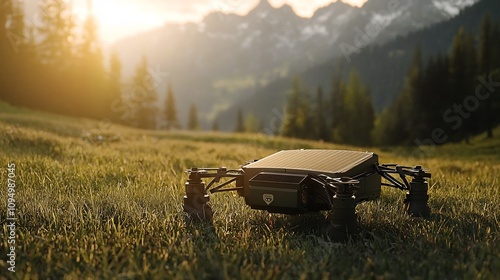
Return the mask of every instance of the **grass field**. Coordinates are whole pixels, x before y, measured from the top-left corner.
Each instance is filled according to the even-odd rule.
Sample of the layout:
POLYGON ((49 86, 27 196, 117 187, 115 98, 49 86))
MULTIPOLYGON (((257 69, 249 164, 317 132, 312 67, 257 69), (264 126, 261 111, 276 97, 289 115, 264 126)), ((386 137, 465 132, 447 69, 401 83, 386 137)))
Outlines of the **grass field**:
POLYGON ((472 144, 452 144, 437 148, 427 147, 424 152, 401 148, 374 149, 339 146, 331 144, 259 136, 209 133, 165 132, 142 131, 88 120, 68 118, 13 108, 0 103, 0 210, 2 224, 1 237, 0 278, 25 279, 126 279, 131 278, 188 279, 496 279, 500 273, 500 130, 495 130, 497 138, 488 140, 483 136, 474 137, 472 144), (329 243, 321 234, 324 219, 322 215, 287 216, 252 210, 245 205, 243 200, 230 193, 216 195, 210 200, 214 213, 214 226, 185 226, 182 213, 182 198, 186 176, 183 171, 191 166, 237 167, 246 161, 266 156, 280 150, 293 148, 314 148, 372 150, 378 153, 382 163, 419 164, 431 168, 433 177, 430 183, 430 205, 434 215, 428 220, 408 218, 401 210, 404 194, 398 190, 384 189, 380 200, 360 204, 357 208, 361 233, 357 240, 344 244, 329 243), (17 235, 15 274, 8 271, 7 184, 7 165, 15 163, 17 235))

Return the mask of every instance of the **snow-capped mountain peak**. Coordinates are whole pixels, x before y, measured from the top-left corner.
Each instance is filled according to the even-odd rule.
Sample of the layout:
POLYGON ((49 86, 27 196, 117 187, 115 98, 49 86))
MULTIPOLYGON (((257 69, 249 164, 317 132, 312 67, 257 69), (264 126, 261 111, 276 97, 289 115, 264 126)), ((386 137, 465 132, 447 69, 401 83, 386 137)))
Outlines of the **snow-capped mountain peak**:
POLYGON ((450 16, 456 16, 460 11, 462 9, 468 6, 470 6, 477 2, 479 0, 433 0, 433 4, 438 10, 442 11, 450 16))

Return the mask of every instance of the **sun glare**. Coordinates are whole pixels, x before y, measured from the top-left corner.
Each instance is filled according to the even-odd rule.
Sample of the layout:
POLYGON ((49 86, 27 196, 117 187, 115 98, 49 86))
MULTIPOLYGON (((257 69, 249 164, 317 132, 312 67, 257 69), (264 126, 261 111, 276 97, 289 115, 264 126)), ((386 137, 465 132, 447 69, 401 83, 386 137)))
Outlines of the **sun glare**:
MULTIPOLYGON (((139 1, 137 4, 123 1, 111 0, 105 1, 95 1, 91 8, 91 13, 97 22, 100 36, 105 43, 110 43, 115 41, 120 38, 152 28, 156 26, 161 26, 164 22, 161 17, 156 14, 152 14, 151 11, 144 10, 144 6, 141 6, 139 1)), ((84 5, 79 7, 75 5, 74 10, 78 20, 84 20, 88 14, 88 7, 84 5)))

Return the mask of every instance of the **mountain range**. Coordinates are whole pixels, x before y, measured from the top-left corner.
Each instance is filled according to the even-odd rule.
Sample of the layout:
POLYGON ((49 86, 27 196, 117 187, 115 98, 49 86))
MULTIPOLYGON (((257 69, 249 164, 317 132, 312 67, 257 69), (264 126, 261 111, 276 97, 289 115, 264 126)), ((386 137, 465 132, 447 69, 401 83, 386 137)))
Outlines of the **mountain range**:
MULTIPOLYGON (((222 130, 230 130, 234 125, 235 109, 240 106, 246 113, 252 112, 263 121, 269 118, 271 112, 282 109, 291 78, 295 76, 305 77, 305 84, 310 90, 321 84, 327 90, 339 59, 349 68, 371 61, 371 54, 386 57, 388 53, 373 53, 381 47, 402 36, 411 37, 414 31, 427 29, 431 26, 458 16, 463 9, 474 4, 478 0, 369 0, 360 8, 338 1, 317 10, 311 18, 303 18, 296 15, 290 6, 286 5, 276 8, 270 5, 267 0, 263 0, 245 16, 214 12, 206 16, 201 22, 182 24, 167 24, 162 27, 121 40, 113 47, 121 57, 126 77, 131 76, 142 55, 146 55, 152 68, 170 74, 159 88, 160 100, 165 99, 167 83, 171 83, 175 93, 180 119, 185 119, 190 105, 195 103, 202 118, 202 125, 207 127, 216 117, 222 130)), ((372 90, 372 96, 378 112, 393 98, 397 87, 405 77, 401 74, 397 82, 389 83, 394 87, 387 93, 382 85, 368 83, 372 90)), ((393 49, 389 55, 397 58, 401 55, 402 63, 395 68, 403 72, 408 50, 393 49)), ((387 71, 372 64, 370 70, 382 75, 387 71)), ((364 80, 368 75, 361 70, 361 75, 364 80)))

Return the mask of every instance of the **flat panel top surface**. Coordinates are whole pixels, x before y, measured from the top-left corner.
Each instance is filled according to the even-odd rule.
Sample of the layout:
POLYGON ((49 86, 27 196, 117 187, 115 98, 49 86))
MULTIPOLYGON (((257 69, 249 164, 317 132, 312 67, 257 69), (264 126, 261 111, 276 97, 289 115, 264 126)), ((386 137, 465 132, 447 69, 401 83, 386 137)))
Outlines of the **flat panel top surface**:
POLYGON ((269 168, 274 169, 285 169, 302 170, 335 173, 341 173, 346 172, 360 164, 374 157, 374 153, 368 152, 363 152, 339 150, 284 150, 259 160, 259 161, 249 164, 244 167, 246 169, 254 168, 263 169, 269 168))

